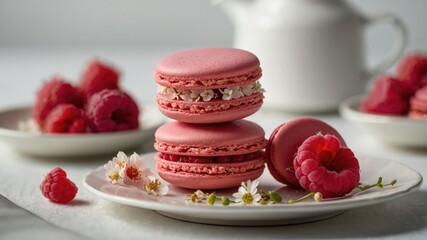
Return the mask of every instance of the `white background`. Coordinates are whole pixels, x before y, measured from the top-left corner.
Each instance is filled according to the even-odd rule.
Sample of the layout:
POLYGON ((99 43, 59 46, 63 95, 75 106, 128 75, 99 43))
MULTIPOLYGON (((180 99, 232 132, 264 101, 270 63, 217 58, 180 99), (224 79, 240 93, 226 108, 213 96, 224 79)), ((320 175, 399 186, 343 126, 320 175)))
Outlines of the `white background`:
MULTIPOLYGON (((132 0, 16 0, 0 0, 0 47, 5 48, 16 46, 70 46, 74 47, 89 46, 134 47, 171 46, 193 47, 198 46, 231 45, 233 36, 233 26, 222 12, 211 4, 209 0, 158 0, 154 1, 132 0)), ((383 12, 392 12, 401 17, 408 27, 410 34, 409 49, 417 49, 426 50, 427 46, 427 0, 353 0, 349 1, 364 14, 383 12)), ((378 27, 369 31, 370 38, 373 42, 368 45, 377 53, 386 52, 392 36, 388 30, 378 27)))

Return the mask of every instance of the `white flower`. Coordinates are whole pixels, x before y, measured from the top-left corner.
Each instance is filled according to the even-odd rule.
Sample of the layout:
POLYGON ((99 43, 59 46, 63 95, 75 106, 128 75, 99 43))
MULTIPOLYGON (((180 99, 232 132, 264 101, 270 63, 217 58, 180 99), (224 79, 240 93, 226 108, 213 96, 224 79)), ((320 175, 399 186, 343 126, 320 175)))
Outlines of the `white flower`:
POLYGON ((181 90, 177 90, 179 97, 183 100, 189 102, 193 101, 193 100, 190 95, 191 95, 191 90, 179 89, 181 90))
POLYGON ((190 96, 192 100, 196 101, 196 102, 200 100, 200 95, 203 90, 199 90, 195 89, 197 90, 191 90, 190 96))
POLYGON ((21 131, 29 133, 41 134, 42 132, 41 128, 38 123, 37 123, 35 119, 31 118, 26 120, 20 121, 18 123, 18 130, 21 131))
POLYGON ((139 155, 135 153, 130 156, 130 160, 126 162, 125 166, 121 169, 120 176, 123 180, 124 184, 133 186, 140 187, 144 185, 147 177, 153 175, 150 169, 146 167, 146 165, 144 159, 139 156, 139 155))
POLYGON ((259 180, 254 180, 256 181, 251 182, 251 180, 247 180, 246 182, 242 182, 242 183, 237 192, 232 195, 235 199, 235 202, 238 203, 242 204, 247 205, 257 204, 261 199, 261 195, 257 192, 257 187, 259 183, 259 180))
POLYGON ((246 96, 249 96, 253 94, 253 83, 248 83, 250 84, 243 85, 241 88, 242 93, 246 96))
POLYGON ((120 151, 117 155, 117 157, 115 157, 106 164, 105 163, 104 168, 106 171, 105 176, 107 181, 111 182, 113 184, 119 183, 123 183, 123 179, 120 175, 120 173, 125 166, 128 160, 127 155, 120 151))
POLYGON ((235 86, 233 87, 232 88, 232 98, 235 99, 245 96, 244 95, 242 91, 240 86, 235 86))
POLYGON ((264 93, 265 91, 262 87, 259 81, 255 81, 257 82, 253 83, 253 92, 256 93, 264 93))
POLYGON ((178 99, 179 97, 178 93, 177 92, 174 88, 167 87, 163 87, 161 90, 161 94, 165 96, 166 98, 171 100, 174 99, 178 99))
POLYGON ((236 86, 229 88, 225 88, 224 90, 220 91, 223 94, 222 99, 225 100, 229 100, 238 98, 244 96, 240 88, 240 86, 236 86))
POLYGON ((148 192, 146 193, 151 194, 157 196, 162 196, 167 194, 169 190, 168 186, 160 181, 160 180, 150 175, 146 177, 146 182, 144 185, 144 189, 148 192))
POLYGON ((209 89, 210 90, 204 90, 204 91, 200 93, 201 98, 202 96, 203 101, 207 102, 214 98, 215 96, 215 95, 214 91, 209 89))
POLYGON ((204 201, 202 200, 206 200, 209 194, 207 194, 201 191, 202 190, 198 190, 192 194, 188 194, 186 200, 189 201, 193 202, 194 203, 198 203, 204 201))

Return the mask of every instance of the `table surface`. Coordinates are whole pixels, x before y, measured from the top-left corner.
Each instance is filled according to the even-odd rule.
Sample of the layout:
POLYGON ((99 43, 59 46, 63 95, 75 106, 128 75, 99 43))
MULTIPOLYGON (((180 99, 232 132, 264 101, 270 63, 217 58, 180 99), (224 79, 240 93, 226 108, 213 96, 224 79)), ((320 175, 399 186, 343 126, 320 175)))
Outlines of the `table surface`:
MULTIPOLYGON (((423 186, 415 193, 393 201, 377 205, 349 210, 333 218, 317 222, 297 225, 270 227, 231 227, 204 225, 178 221, 161 216, 153 212, 120 205, 101 200, 90 194, 82 187, 81 180, 76 180, 79 190, 78 198, 80 202, 75 208, 93 205, 100 211, 89 213, 95 215, 112 214, 128 225, 135 232, 128 235, 132 237, 153 238, 195 239, 228 238, 233 239, 274 238, 348 238, 427 239, 427 187, 423 186)), ((31 103, 34 99, 35 90, 40 87, 42 80, 58 72, 69 79, 77 79, 85 63, 94 57, 100 57, 112 61, 121 68, 123 78, 122 86, 139 100, 148 103, 153 103, 156 87, 152 76, 155 62, 159 59, 175 49, 34 49, 17 48, 13 49, 0 49, 0 72, 2 76, 0 83, 0 109, 31 103)), ((9 188, 3 186, 0 190, 0 238, 5 239, 44 239, 48 237, 56 237, 64 239, 108 239, 116 237, 103 234, 104 221, 100 221, 98 225, 91 223, 82 223, 97 226, 90 231, 80 230, 71 224, 73 218, 62 221, 52 217, 46 212, 51 203, 44 201, 37 191, 34 191, 34 204, 43 204, 43 206, 24 205, 16 206, 17 199, 8 199, 9 188)), ((423 177, 427 176, 427 150, 398 148, 381 144, 351 123, 343 119, 336 113, 313 115, 329 123, 339 131, 356 154, 362 153, 402 163, 418 171, 423 177)), ((76 179, 81 178, 88 170, 93 169, 105 162, 105 158, 95 157, 88 160, 71 162, 57 159, 49 160, 37 159, 16 153, 4 143, 0 141, 1 162, 5 163, 10 171, 31 171, 31 167, 38 169, 48 169, 56 164, 69 168, 76 179)), ((264 109, 249 118, 263 127, 268 137, 275 127, 297 115, 264 109)), ((145 146, 141 146, 140 153, 152 150, 151 142, 145 146)))

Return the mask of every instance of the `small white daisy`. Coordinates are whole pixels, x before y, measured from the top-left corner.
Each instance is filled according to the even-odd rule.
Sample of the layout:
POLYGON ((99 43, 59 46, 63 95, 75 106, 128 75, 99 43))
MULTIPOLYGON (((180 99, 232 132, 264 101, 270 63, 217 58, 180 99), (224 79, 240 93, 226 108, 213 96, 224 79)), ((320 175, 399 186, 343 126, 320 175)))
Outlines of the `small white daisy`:
POLYGON ((242 182, 242 183, 237 192, 232 195, 235 199, 234 202, 246 205, 251 205, 256 204, 261 200, 261 196, 258 192, 257 187, 259 183, 259 180, 254 180, 253 182, 250 180, 245 181, 247 182, 242 182))
POLYGON ((144 185, 144 189, 148 192, 146 193, 151 194, 157 196, 162 196, 167 194, 169 190, 168 186, 160 181, 160 180, 150 175, 146 177, 146 182, 144 185))
POLYGON ((119 152, 116 157, 115 157, 106 164, 105 163, 104 168, 106 171, 105 176, 107 181, 111 182, 113 184, 119 183, 123 183, 123 179, 120 175, 120 173, 126 164, 128 160, 127 156, 123 152, 119 152))
POLYGON ((126 162, 125 166, 121 169, 120 174, 124 184, 139 187, 143 186, 145 182, 144 182, 147 177, 153 175, 151 171, 146 165, 144 159, 139 156, 139 155, 135 153, 130 156, 130 160, 126 162))

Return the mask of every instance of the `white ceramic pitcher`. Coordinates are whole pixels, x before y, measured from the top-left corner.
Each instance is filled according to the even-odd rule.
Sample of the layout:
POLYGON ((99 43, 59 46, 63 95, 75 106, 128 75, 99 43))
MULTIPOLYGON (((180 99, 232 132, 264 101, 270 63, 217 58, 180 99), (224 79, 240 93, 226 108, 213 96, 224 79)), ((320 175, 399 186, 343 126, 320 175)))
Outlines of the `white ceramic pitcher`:
POLYGON ((260 59, 263 70, 262 84, 266 92, 265 106, 288 111, 305 112, 318 112, 335 110, 339 104, 344 98, 361 93, 364 89, 366 80, 383 71, 395 62, 397 58, 401 56, 406 40, 406 32, 400 20, 389 13, 372 16, 366 16, 356 12, 345 0, 220 0, 215 2, 228 14, 235 26, 235 36, 234 43, 235 47, 248 50, 256 54, 260 59), (390 52, 383 61, 371 69, 365 69, 364 30, 366 26, 378 23, 388 24, 396 31, 394 44, 390 52))

